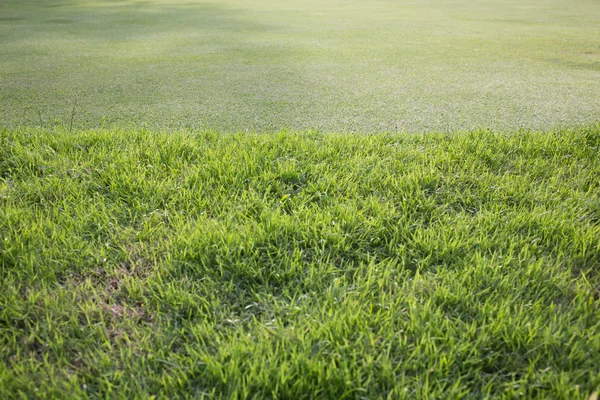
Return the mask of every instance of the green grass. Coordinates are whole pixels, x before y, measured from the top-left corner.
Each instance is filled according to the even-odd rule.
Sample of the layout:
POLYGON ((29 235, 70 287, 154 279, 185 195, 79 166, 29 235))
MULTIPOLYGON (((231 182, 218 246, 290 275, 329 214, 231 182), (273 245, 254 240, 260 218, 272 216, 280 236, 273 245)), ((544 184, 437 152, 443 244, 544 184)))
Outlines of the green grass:
POLYGON ((600 388, 600 160, 600 125, 576 129, 502 134, 483 130, 449 135, 364 135, 280 132, 275 134, 160 133, 143 130, 99 130, 79 131, 22 129, 0 130, 0 398, 62 397, 141 398, 154 394, 166 398, 211 396, 233 398, 522 398, 585 399, 600 388))
POLYGON ((491 0, 487 1, 305 0, 121 1, 95 0, 0 0, 0 127, 68 125, 76 101, 74 125, 80 128, 116 127, 164 129, 190 128, 223 131, 276 131, 280 129, 371 132, 469 130, 486 126, 495 130, 544 129, 594 123, 600 114, 600 3, 596 0, 491 0))
POLYGON ((391 1, 170 0, 0 0, 0 398, 204 398, 528 398, 587 399, 600 389, 600 81, 600 3, 596 0, 391 1))

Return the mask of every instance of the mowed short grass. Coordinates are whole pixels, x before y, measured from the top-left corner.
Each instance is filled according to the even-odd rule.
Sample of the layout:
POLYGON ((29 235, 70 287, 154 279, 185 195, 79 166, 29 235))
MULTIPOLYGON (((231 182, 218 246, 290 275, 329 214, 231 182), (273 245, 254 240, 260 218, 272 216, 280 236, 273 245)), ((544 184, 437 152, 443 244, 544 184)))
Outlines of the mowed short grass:
POLYGON ((46 128, 68 123, 76 101, 74 124, 78 128, 117 127, 164 129, 190 128, 223 131, 306 129, 339 132, 451 131, 487 127, 495 130, 544 129, 595 122, 600 114, 600 3, 596 0, 501 0, 479 1, 312 0, 294 1, 266 0, 150 0, 146 1, 102 0, 0 0, 0 126, 41 126, 46 128))
POLYGON ((313 133, 239 134, 98 130, 76 132, 23 129, 0 131, 0 397, 144 398, 152 394, 165 398, 213 396, 219 398, 522 398, 585 399, 600 388, 600 161, 600 125, 568 130, 501 134, 488 131, 426 135, 362 135, 313 133))

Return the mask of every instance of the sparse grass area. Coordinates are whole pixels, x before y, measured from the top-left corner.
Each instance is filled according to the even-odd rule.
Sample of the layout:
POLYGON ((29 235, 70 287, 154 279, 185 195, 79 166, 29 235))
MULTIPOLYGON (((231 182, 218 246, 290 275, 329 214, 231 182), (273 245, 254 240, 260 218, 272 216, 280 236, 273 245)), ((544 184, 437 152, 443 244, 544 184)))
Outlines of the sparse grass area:
POLYGON ((77 100, 75 124, 78 128, 114 127, 230 131, 317 130, 333 132, 455 131, 486 127, 498 130, 545 129, 596 122, 600 114, 600 1, 596 0, 417 0, 143 0, 0 0, 0 127, 68 125, 73 104, 77 100))
POLYGON ((541 398, 585 399, 600 386, 600 161, 600 125, 572 130, 501 134, 485 131, 447 135, 355 135, 280 132, 276 134, 157 133, 150 131, 98 131, 2 130, 0 136, 0 398, 33 397, 158 397, 299 398, 541 398))

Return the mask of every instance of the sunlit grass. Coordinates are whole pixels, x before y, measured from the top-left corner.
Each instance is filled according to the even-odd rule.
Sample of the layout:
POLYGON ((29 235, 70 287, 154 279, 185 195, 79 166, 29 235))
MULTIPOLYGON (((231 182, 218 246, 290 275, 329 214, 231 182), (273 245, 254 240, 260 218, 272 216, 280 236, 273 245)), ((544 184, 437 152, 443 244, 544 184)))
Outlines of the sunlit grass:
POLYGON ((573 130, 501 134, 485 131, 447 135, 360 135, 281 132, 273 135, 130 131, 3 130, 0 139, 0 398, 43 396, 144 397, 154 393, 167 398, 208 395, 233 398, 411 398, 506 397, 584 399, 600 387, 600 303, 598 298, 600 257, 600 129, 597 125, 573 130))

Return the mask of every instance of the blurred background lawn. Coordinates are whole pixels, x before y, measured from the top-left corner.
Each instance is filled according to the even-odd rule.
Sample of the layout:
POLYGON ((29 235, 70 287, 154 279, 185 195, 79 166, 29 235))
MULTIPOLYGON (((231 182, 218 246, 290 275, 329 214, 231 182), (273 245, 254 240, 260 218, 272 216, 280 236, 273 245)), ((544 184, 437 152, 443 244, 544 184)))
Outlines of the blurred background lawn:
POLYGON ((0 126, 37 126, 68 125, 76 101, 74 127, 146 127, 156 129, 188 128, 230 130, 316 129, 327 131, 451 131, 481 127, 503 130, 523 128, 538 129, 585 124, 600 117, 600 2, 593 0, 572 2, 552 0, 430 1, 253 0, 173 1, 161 0, 139 1, 16 1, 0 0, 0 126))

